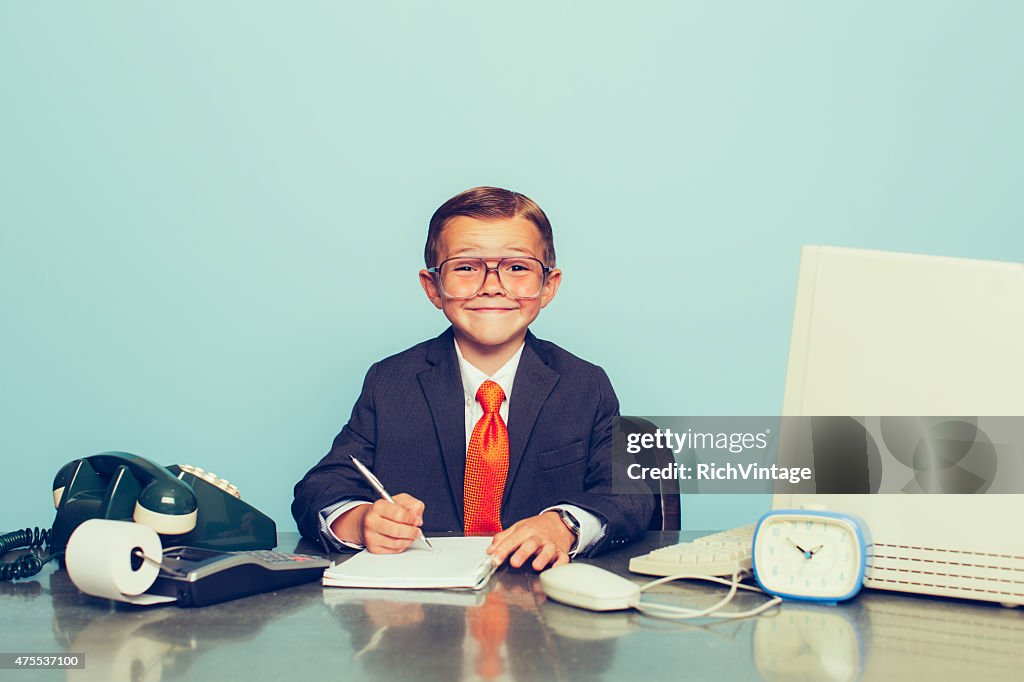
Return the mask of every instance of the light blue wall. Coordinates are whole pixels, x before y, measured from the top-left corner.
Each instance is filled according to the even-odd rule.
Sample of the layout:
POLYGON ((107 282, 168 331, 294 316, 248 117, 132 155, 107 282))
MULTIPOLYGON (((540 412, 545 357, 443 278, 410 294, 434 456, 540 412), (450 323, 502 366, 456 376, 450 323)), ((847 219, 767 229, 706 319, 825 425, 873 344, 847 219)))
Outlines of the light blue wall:
MULTIPOLYGON (((0 528, 49 523, 50 477, 64 461, 111 448, 200 465, 234 481, 245 497, 291 531, 291 485, 324 453, 348 414, 368 364, 441 331, 446 322, 421 294, 416 279, 428 217, 440 202, 468 186, 496 183, 535 197, 552 219, 565 284, 534 330, 608 369, 625 411, 637 414, 771 414, 780 409, 800 245, 816 243, 1024 261, 1021 122, 1024 118, 1024 4, 991 2, 478 3, 184 2, 3 3, 0 14, 0 452, 5 462, 0 528)), ((749 520, 766 501, 724 498, 686 500, 688 527, 722 527, 749 520)))

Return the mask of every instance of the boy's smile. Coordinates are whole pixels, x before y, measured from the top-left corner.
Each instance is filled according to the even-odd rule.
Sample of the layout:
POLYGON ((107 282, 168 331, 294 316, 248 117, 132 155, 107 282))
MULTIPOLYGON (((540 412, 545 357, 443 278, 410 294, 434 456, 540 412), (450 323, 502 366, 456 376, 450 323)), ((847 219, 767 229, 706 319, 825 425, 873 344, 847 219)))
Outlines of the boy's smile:
MULTIPOLYGON (((539 295, 533 298, 513 298, 503 287, 495 270, 488 271, 483 286, 477 294, 468 299, 452 299, 442 292, 434 275, 425 269, 420 271, 421 284, 432 303, 442 310, 453 326, 460 349, 467 360, 489 374, 501 367, 515 352, 523 342, 527 328, 552 299, 560 283, 561 272, 555 268, 549 272, 539 295)), ((484 258, 492 269, 500 258, 522 256, 544 260, 545 247, 540 232, 533 222, 522 217, 485 221, 464 216, 457 216, 449 221, 440 234, 437 247, 437 263, 456 257, 484 258)))

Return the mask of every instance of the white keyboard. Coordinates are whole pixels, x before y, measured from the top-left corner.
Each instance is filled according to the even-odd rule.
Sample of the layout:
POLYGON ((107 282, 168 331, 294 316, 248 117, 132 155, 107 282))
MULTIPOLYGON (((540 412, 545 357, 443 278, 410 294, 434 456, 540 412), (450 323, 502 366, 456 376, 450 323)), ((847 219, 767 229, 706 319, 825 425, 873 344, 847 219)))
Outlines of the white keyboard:
POLYGON ((659 576, 685 574, 719 576, 731 576, 736 569, 749 570, 752 566, 752 543, 755 526, 752 524, 701 537, 691 542, 684 542, 655 550, 645 555, 630 559, 629 570, 633 572, 659 576))

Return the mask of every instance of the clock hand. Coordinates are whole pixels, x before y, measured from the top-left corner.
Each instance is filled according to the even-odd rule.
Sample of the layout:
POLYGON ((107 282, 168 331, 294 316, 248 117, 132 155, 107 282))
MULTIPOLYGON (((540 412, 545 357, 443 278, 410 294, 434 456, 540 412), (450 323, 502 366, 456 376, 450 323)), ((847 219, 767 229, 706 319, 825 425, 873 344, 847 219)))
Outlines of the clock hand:
POLYGON ((790 538, 787 537, 786 540, 798 550, 806 556, 809 556, 809 552, 801 547, 790 538))
POLYGON ((820 544, 809 550, 810 555, 812 556, 822 549, 823 545, 820 544))

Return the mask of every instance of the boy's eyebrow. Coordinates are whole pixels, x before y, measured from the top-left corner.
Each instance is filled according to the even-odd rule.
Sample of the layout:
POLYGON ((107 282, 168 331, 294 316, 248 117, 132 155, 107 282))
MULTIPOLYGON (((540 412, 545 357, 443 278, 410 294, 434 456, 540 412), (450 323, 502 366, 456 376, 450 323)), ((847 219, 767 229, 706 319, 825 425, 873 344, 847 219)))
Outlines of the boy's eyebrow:
MULTIPOLYGON (((526 248, 511 246, 509 247, 504 247, 500 250, 505 251, 516 252, 526 254, 533 256, 533 252, 526 248)), ((449 257, 472 251, 480 249, 480 246, 468 246, 449 253, 449 257)))

